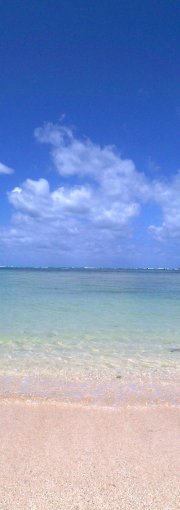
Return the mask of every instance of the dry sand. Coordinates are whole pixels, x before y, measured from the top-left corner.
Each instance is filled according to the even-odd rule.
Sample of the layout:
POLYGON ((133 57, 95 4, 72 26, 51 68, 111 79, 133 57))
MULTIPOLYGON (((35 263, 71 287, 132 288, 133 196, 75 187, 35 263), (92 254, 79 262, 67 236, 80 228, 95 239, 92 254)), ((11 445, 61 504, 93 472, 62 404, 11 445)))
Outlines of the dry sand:
POLYGON ((179 477, 180 468, 178 446, 178 439, 180 419, 178 409, 174 407, 159 406, 155 407, 130 407, 118 409, 85 407, 80 405, 65 405, 52 402, 28 402, 8 400, 0 402, 0 420, 1 434, 0 457, 0 510, 94 510, 131 510, 141 509, 148 510, 176 510, 180 508, 179 477))

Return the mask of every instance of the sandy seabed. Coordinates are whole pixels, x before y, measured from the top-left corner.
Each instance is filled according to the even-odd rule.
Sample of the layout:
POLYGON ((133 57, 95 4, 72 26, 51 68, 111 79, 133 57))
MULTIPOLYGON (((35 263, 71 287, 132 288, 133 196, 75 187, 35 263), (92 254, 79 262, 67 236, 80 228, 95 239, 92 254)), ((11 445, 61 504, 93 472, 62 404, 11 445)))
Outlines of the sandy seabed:
POLYGON ((180 411, 177 406, 126 406, 119 408, 86 406, 79 404, 66 404, 44 400, 38 401, 7 398, 0 401, 0 428, 1 432, 0 453, 0 510, 123 510, 178 510, 180 506, 180 448, 179 444, 180 428, 180 411))

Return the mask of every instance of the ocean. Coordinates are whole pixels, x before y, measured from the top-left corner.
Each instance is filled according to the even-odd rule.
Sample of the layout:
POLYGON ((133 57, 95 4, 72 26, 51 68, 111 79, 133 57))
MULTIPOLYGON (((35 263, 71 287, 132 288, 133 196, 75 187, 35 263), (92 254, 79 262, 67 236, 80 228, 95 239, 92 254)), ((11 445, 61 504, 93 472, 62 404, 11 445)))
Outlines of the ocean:
POLYGON ((102 402, 106 405, 121 405, 128 402, 136 405, 140 403, 153 404, 166 401, 172 404, 177 403, 179 396, 180 328, 180 270, 171 270, 61 269, 30 269, 0 268, 0 387, 1 395, 14 397, 18 396, 40 398, 53 398, 65 401, 80 401, 95 403, 102 402))

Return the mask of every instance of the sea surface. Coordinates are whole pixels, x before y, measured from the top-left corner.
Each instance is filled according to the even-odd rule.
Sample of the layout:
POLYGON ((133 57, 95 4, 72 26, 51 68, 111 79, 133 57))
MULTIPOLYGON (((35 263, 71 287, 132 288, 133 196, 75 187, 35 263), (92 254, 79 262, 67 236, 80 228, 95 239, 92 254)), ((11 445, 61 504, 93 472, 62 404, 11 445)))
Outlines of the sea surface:
POLYGON ((180 270, 166 270, 54 269, 30 269, 0 268, 0 396, 17 396, 39 398, 54 398, 65 401, 81 401, 89 403, 100 403, 114 405, 121 405, 128 401, 131 404, 165 402, 175 404, 179 401, 180 335, 180 270))

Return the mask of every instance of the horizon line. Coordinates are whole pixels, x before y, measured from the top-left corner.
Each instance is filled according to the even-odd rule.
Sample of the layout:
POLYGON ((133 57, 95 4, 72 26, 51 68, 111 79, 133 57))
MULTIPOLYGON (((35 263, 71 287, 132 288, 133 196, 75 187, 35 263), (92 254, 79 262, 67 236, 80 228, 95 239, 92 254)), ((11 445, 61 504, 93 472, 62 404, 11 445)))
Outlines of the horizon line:
POLYGON ((136 271, 140 270, 149 271, 170 271, 174 270, 175 271, 180 270, 180 267, 150 267, 146 266, 142 267, 133 267, 111 266, 52 266, 54 265, 46 266, 41 266, 35 265, 37 266, 30 265, 26 266, 20 265, 0 265, 0 269, 20 269, 49 270, 47 269, 56 270, 109 270, 127 270, 136 271))

